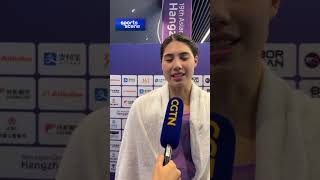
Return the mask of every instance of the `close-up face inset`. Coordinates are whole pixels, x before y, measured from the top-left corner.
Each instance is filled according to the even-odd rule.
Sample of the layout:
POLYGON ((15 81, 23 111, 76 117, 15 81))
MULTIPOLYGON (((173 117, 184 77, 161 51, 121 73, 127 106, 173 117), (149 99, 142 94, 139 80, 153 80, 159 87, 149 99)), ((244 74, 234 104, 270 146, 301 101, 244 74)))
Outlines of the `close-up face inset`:
POLYGON ((181 87, 191 85, 191 80, 194 73, 194 69, 197 65, 198 61, 198 57, 194 55, 189 46, 184 43, 179 41, 174 40, 168 44, 165 48, 163 53, 162 62, 162 68, 165 78, 168 82, 169 86, 174 88, 177 87, 181 87))
POLYGON ((268 34, 269 24, 273 16, 277 13, 279 2, 281 0, 211 0, 211 62, 214 66, 214 68, 235 69, 248 67, 248 64, 252 65, 260 63, 260 53, 267 39, 268 34))

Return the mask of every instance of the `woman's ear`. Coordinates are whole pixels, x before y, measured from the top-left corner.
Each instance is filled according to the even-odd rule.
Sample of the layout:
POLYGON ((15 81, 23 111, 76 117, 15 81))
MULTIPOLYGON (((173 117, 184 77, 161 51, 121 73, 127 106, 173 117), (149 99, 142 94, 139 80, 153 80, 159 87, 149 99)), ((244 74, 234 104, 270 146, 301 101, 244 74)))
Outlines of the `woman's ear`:
POLYGON ((198 56, 195 56, 194 60, 195 62, 195 67, 197 67, 198 61, 198 56))

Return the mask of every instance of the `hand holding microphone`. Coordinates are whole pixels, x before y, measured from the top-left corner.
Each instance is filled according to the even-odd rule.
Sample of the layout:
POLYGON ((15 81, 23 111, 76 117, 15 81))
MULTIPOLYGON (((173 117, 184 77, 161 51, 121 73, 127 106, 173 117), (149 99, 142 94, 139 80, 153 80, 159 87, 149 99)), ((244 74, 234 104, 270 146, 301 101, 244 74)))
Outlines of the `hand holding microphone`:
POLYGON ((164 157, 163 155, 159 155, 157 159, 157 161, 155 167, 153 171, 153 176, 152 180, 177 180, 181 179, 181 174, 180 170, 178 170, 176 166, 172 160, 169 161, 167 165, 163 166, 164 157))
POLYGON ((170 160, 173 149, 177 148, 178 144, 179 144, 181 127, 182 123, 183 109, 183 103, 182 99, 175 97, 174 97, 169 100, 163 124, 160 141, 163 148, 164 147, 165 148, 163 166, 165 166, 170 160))
POLYGON ((153 180, 177 180, 181 179, 181 172, 177 168, 175 164, 171 159, 171 156, 173 149, 177 148, 180 138, 180 133, 182 121, 183 109, 183 101, 179 98, 174 97, 169 100, 163 124, 160 141, 162 146, 165 150, 164 155, 160 155, 157 160, 157 162, 153 172, 153 180))

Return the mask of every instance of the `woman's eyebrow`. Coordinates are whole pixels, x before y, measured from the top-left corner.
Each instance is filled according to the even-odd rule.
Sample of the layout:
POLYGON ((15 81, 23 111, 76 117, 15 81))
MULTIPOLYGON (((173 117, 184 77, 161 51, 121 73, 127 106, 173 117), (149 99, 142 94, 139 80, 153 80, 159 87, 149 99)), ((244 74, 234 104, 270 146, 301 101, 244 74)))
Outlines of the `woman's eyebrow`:
POLYGON ((169 53, 167 54, 164 55, 165 59, 166 57, 169 58, 173 58, 174 56, 174 54, 172 53, 169 53))
POLYGON ((187 52, 182 52, 180 53, 178 54, 180 55, 184 55, 182 56, 186 55, 189 55, 191 53, 187 52))
MULTIPOLYGON (((173 58, 174 57, 174 53, 167 53, 169 54, 165 54, 163 57, 173 58)), ((191 54, 188 52, 182 52, 177 55, 181 56, 182 54, 182 56, 189 55, 191 54)))

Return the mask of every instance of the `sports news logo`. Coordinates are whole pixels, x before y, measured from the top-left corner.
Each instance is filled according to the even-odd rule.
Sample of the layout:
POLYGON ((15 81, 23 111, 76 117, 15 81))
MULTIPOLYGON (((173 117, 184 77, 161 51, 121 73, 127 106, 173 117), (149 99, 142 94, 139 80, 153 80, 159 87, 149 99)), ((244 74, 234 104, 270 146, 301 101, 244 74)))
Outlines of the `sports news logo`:
POLYGON ((318 54, 313 52, 312 52, 310 53, 309 53, 305 56, 304 61, 306 66, 313 69, 317 67, 320 63, 320 58, 318 54))
POLYGON ((50 66, 63 65, 67 65, 65 64, 72 65, 80 65, 81 63, 81 61, 80 54, 72 53, 59 53, 59 54, 55 52, 45 52, 44 54, 43 61, 44 65, 50 66))
POLYGON ((115 19, 115 27, 116 31, 145 31, 145 19, 126 18, 118 18, 120 19, 115 19))
POLYGON ((98 101, 107 101, 108 99, 108 89, 106 88, 95 88, 95 100, 98 101))

